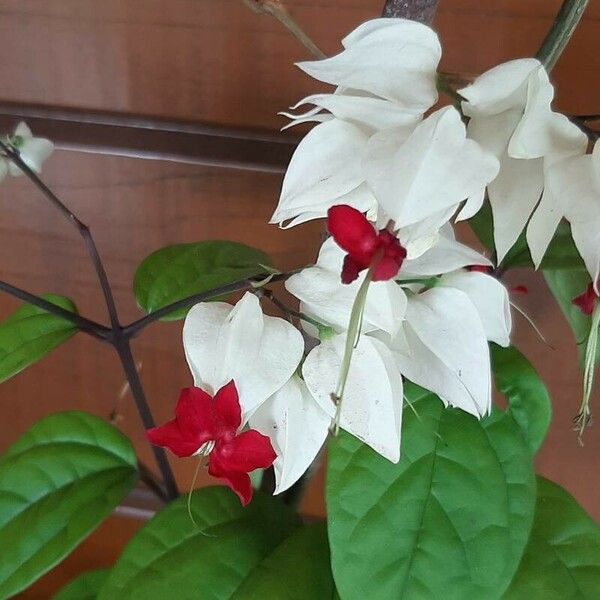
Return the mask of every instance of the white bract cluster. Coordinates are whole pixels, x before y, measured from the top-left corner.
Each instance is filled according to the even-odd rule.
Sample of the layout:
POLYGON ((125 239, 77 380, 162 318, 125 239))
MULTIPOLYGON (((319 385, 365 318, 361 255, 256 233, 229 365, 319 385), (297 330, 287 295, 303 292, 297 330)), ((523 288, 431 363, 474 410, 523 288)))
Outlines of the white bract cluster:
POLYGON ((289 165, 272 222, 287 227, 326 216, 331 207, 344 204, 364 213, 376 228, 391 227, 407 254, 395 279, 371 282, 366 293, 358 340, 351 359, 339 415, 332 397, 346 356, 353 305, 367 274, 363 271, 353 283, 343 284, 340 277, 345 254, 332 237, 322 244, 316 263, 287 279, 286 289, 299 300, 306 337, 314 338, 306 350, 300 335, 284 320, 263 316, 257 299, 247 294, 234 309, 224 304, 199 305, 188 315, 184 335, 187 355, 197 381, 206 384, 205 368, 212 373, 209 387, 214 390, 235 375, 246 423, 269 437, 278 456, 275 465, 278 493, 292 485, 315 459, 334 421, 392 462, 399 461, 404 378, 434 392, 446 404, 481 418, 491 411, 491 379, 488 341, 507 347, 511 330, 510 301, 505 287, 486 271, 491 261, 455 239, 451 221, 470 218, 479 211, 487 195, 492 206, 497 257, 500 261, 525 229, 534 262, 538 266, 561 218, 569 220, 575 242, 593 278, 599 274, 600 151, 586 156, 587 137, 564 116, 551 111, 553 89, 541 64, 533 59, 516 60, 492 69, 461 90, 462 112, 451 106, 435 110, 441 46, 436 34, 423 24, 397 19, 376 19, 360 26, 342 41, 344 51, 331 58, 297 65, 318 81, 336 86, 333 92, 309 96, 293 107, 313 106, 300 114, 285 113, 293 124, 316 123, 301 141, 289 165))
MULTIPOLYGON (((34 137, 29 127, 24 122, 20 122, 15 129, 13 134, 9 136, 4 140, 5 144, 18 151, 21 158, 30 169, 37 173, 41 172, 42 163, 52 154, 55 145, 47 139, 34 137)), ((0 153, 0 182, 8 174, 15 176, 23 175, 21 169, 6 157, 0 153)))

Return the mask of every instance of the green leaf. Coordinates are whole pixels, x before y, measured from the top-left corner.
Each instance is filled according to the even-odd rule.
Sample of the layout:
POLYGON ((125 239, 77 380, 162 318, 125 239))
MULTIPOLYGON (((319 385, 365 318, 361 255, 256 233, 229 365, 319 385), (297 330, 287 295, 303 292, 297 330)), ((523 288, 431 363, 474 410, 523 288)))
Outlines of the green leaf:
MULTIPOLYGON (((583 361, 587 339, 590 332, 592 319, 581 312, 572 302, 573 298, 584 292, 591 281, 589 274, 583 269, 574 269, 572 270, 548 270, 543 272, 545 280, 552 294, 557 302, 573 333, 581 364, 583 361)), ((597 352, 596 361, 600 361, 600 345, 597 352)))
MULTIPOLYGON (((74 335, 78 330, 76 326, 62 318, 48 313, 37 307, 25 303, 0 324, 0 383, 10 378, 37 361, 74 335)), ((60 307, 73 312, 77 312, 75 305, 68 299, 61 296, 47 294, 41 297, 60 307)))
POLYGON ((512 584, 505 596, 506 600, 567 600, 571 599, 586 600, 594 600, 599 597, 600 583, 600 528, 565 490, 556 484, 538 476, 538 494, 535 518, 531 536, 519 568, 512 584))
POLYGON ((69 584, 64 587, 54 596, 53 600, 96 600, 98 594, 102 586, 106 580, 109 574, 109 569, 101 569, 84 573, 73 580, 69 584))
MULTIPOLYGON (((244 279, 266 273, 263 265, 271 266, 272 262, 268 255, 257 249, 239 243, 227 241, 206 241, 198 243, 182 244, 165 247, 151 254, 141 263, 136 272, 133 285, 135 297, 140 308, 147 313, 151 313, 164 306, 195 294, 206 292, 244 279)), ((184 317, 188 309, 183 309, 170 314, 164 320, 176 320, 184 317)))
POLYGON ((444 408, 437 397, 416 386, 406 385, 405 392, 417 416, 407 406, 404 411, 401 461, 394 465, 348 434, 342 433, 331 443, 328 460, 327 499, 329 532, 334 578, 341 597, 346 600, 375 597, 379 600, 438 598, 462 600, 469 598, 498 599, 510 582, 522 555, 533 519, 535 486, 531 454, 519 429, 512 417, 498 412, 481 422, 461 410, 444 408))
POLYGON ((334 600, 336 592, 331 571, 327 532, 325 522, 310 526, 298 528, 273 551, 242 584, 231 597, 231 600, 265 599, 290 600, 334 600))
POLYGON ((0 564, 0 599, 9 598, 30 584, 67 556, 119 503, 132 488, 136 480, 136 459, 130 443, 120 432, 97 417, 74 411, 49 416, 33 425, 0 459, 0 546, 2 553, 0 564))
POLYGON ((551 421, 552 411, 549 394, 543 382, 527 359, 515 347, 503 348, 491 343, 491 358, 496 387, 506 398, 508 406, 508 412, 520 427, 533 455, 539 450, 547 433, 551 421))
POLYGON ((168 598, 187 600, 206 598, 213 600, 230 599, 242 585, 249 585, 244 581, 253 575, 294 529, 297 521, 292 511, 275 498, 256 493, 250 505, 244 509, 234 494, 225 487, 209 487, 194 492, 191 501, 191 511, 198 527, 192 521, 188 513, 187 496, 176 500, 156 515, 130 542, 116 564, 99 595, 99 600, 113 600, 118 597, 133 600, 164 600, 168 598))
MULTIPOLYGON (((563 220, 559 225, 555 234, 548 248, 540 266, 543 269, 569 269, 583 267, 583 262, 572 239, 570 226, 563 220)), ((468 222, 482 244, 491 252, 496 251, 493 239, 493 222, 492 213, 489 201, 486 201, 481 210, 468 222)), ((525 232, 523 231, 513 246, 502 261, 503 268, 522 267, 534 267, 527 244, 525 232)))

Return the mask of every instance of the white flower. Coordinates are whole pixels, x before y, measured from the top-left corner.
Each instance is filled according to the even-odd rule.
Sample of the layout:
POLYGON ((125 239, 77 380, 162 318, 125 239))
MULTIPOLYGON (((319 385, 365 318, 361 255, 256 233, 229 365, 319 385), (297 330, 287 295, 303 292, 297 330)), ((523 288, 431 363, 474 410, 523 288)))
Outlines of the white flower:
POLYGON ((300 63, 300 68, 319 80, 337 85, 336 93, 310 95, 291 109, 311 103, 315 107, 301 114, 281 113, 293 120, 287 127, 306 122, 320 123, 299 143, 285 176, 278 206, 271 219, 271 223, 295 225, 311 219, 324 217, 330 207, 336 204, 347 204, 361 211, 375 213, 377 205, 373 194, 365 183, 363 160, 369 138, 376 132, 390 128, 404 128, 408 136, 421 119, 424 112, 437 101, 436 69, 442 52, 436 34, 426 26, 407 20, 376 19, 365 23, 343 40, 346 50, 337 56, 325 60, 300 63))
POLYGON ((465 292, 455 288, 438 286, 409 297, 406 319, 403 325, 403 336, 397 336, 391 343, 397 365, 402 374, 415 383, 437 394, 445 404, 459 408, 479 418, 487 414, 491 407, 491 382, 489 353, 486 333, 477 310, 465 292))
MULTIPOLYGON (((403 394, 402 378, 395 364, 393 354, 384 343, 368 334, 362 335, 354 351, 343 398, 339 424, 344 429, 371 447, 377 452, 392 462, 398 462, 400 455, 400 440, 403 394)), ((336 408, 331 398, 332 391, 336 388, 346 341, 346 334, 339 334, 324 341, 311 351, 303 364, 302 373, 307 386, 315 400, 331 419, 335 416, 336 408)))
POLYGON ((342 40, 345 50, 336 56, 318 61, 300 62, 298 66, 315 79, 344 88, 363 91, 394 102, 407 109, 423 113, 437 101, 436 70, 441 57, 441 47, 437 36, 433 30, 426 26, 409 20, 379 18, 364 23, 342 40))
MULTIPOLYGON (((481 75, 474 83, 458 91, 467 101, 462 103, 463 112, 470 117, 467 134, 500 160, 500 173, 487 187, 494 220, 494 235, 498 263, 502 260, 525 227, 539 200, 544 186, 544 173, 560 158, 584 154, 587 142, 586 136, 564 116, 552 111, 551 107, 554 91, 544 67, 535 59, 519 59, 502 64, 481 75)), ((477 212, 483 202, 484 194, 482 189, 471 196, 459 218, 468 218, 477 212)), ((537 252, 535 242, 530 250, 537 252)))
MULTIPOLYGON (((18 151, 21 158, 34 172, 40 173, 44 161, 50 156, 54 149, 54 144, 47 139, 34 137, 30 129, 24 122, 20 122, 9 140, 10 145, 18 151)), ((8 169, 11 175, 18 176, 22 174, 21 169, 10 161, 8 161, 8 169)), ((3 176, 2 169, 0 165, 0 180, 3 176)))
POLYGON ((560 220, 564 217, 569 221, 574 242, 598 291, 598 279, 600 275, 600 144, 596 143, 592 154, 569 158, 556 163, 546 173, 546 186, 540 203, 530 222, 527 231, 527 238, 535 265, 539 265, 560 220))
POLYGON ((194 385, 213 395, 224 385, 233 379, 238 391, 243 421, 266 400, 286 384, 297 368, 303 355, 304 343, 300 332, 284 319, 264 315, 257 297, 247 292, 235 306, 223 302, 200 303, 194 306, 187 315, 183 330, 183 341, 186 357, 194 379, 194 385))
POLYGON ((414 224, 446 210, 453 211, 461 201, 478 192, 498 174, 498 160, 472 140, 466 138, 466 129, 457 110, 452 107, 447 107, 434 112, 410 132, 405 128, 388 129, 378 133, 370 139, 364 165, 367 181, 383 211, 400 227, 414 224))
MULTIPOLYGON (((315 266, 307 268, 289 278, 285 284, 286 289, 300 300, 300 310, 307 315, 315 318, 325 325, 331 326, 336 332, 342 332, 347 329, 352 306, 358 290, 366 275, 364 271, 352 284, 342 284, 340 278, 344 256, 344 251, 339 248, 331 237, 323 243, 315 266)), ((402 288, 393 281, 371 282, 369 288, 362 323, 362 331, 367 332, 380 329, 392 335, 400 328, 406 308, 406 296, 402 288)))
POLYGON ((275 494, 281 493, 290 487, 300 478, 313 462, 323 445, 328 434, 331 418, 316 402, 308 390, 304 381, 295 375, 277 392, 261 405, 249 419, 250 427, 269 437, 277 456, 273 465, 276 479, 275 494))

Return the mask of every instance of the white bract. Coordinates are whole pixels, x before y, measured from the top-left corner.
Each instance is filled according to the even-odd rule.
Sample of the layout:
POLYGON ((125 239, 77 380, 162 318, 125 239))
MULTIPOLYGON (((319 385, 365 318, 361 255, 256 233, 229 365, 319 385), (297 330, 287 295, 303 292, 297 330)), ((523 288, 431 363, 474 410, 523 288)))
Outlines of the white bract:
POLYGON ((568 158, 557 163, 547 172, 546 185, 540 204, 532 218, 527 231, 527 237, 536 267, 539 265, 560 221, 564 217, 569 221, 574 242, 598 291, 600 272, 600 146, 597 142, 592 154, 568 158))
POLYGON ((247 293, 235 306, 221 302, 201 303, 194 306, 187 315, 183 330, 183 343, 187 360, 194 379, 194 385, 204 390, 212 396, 229 381, 234 380, 239 396, 243 421, 266 400, 282 388, 292 376, 299 364, 304 350, 304 342, 298 330, 285 320, 263 314, 259 301, 255 295, 247 293))
MULTIPOLYGON (((587 143, 587 137, 563 115, 552 111, 551 107, 554 91, 544 67, 535 59, 520 59, 501 64, 478 77, 472 84, 458 91, 467 100, 461 104, 464 112, 469 118, 468 135, 500 160, 500 173, 487 187, 494 220, 494 236, 498 263, 503 259, 526 226, 540 199, 546 178, 556 163, 565 157, 584 155, 587 143)), ((471 196, 459 218, 468 218, 478 211, 484 199, 483 189, 471 196)), ((539 243, 535 234, 528 237, 531 253, 541 260, 539 243)))
POLYGON ((316 79, 338 86, 335 93, 312 95, 299 102, 294 108, 304 105, 314 105, 313 109, 297 115, 282 113, 294 120, 288 126, 306 122, 320 123, 299 143, 286 173, 278 206, 270 222, 281 224, 289 220, 289 227, 311 219, 324 217, 330 207, 336 204, 346 204, 376 215, 377 202, 366 184, 363 161, 369 139, 377 132, 390 128, 404 128, 408 137, 425 113, 437 100, 436 71, 441 55, 438 37, 430 28, 412 21, 397 19, 376 19, 362 25, 342 41, 345 51, 330 59, 300 63, 299 67, 316 79))
MULTIPOLYGON (((20 157, 30 169, 37 173, 41 172, 42 165, 47 158, 51 155, 54 149, 54 144, 47 139, 34 137, 30 129, 24 122, 20 122, 12 135, 8 138, 8 143, 19 152, 20 157)), ((12 162, 4 159, 4 167, 0 165, 0 180, 6 173, 6 167, 11 175, 18 176, 22 174, 21 169, 12 162)))

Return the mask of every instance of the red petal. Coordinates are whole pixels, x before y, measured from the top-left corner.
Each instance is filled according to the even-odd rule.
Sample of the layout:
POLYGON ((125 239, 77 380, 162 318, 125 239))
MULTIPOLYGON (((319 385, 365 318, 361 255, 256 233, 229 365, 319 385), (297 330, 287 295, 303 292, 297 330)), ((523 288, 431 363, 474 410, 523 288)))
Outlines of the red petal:
POLYGON ((390 257, 384 257, 379 262, 373 271, 372 281, 386 281, 394 278, 398 274, 402 260, 398 265, 398 261, 390 257))
POLYGON ((218 390, 214 398, 214 408, 219 424, 226 432, 236 433, 241 424, 241 409, 237 389, 233 380, 218 390))
POLYGON ((572 300, 572 304, 576 306, 580 309, 582 313, 588 316, 592 315, 596 301, 598 298, 595 293, 592 283, 590 283, 586 289, 586 291, 572 300))
POLYGON ((527 294, 528 290, 527 286, 523 285, 518 285, 513 287, 509 290, 511 293, 518 294, 527 294))
POLYGON ((209 468, 208 470, 210 475, 219 479, 225 483, 238 497, 242 505, 245 506, 251 501, 253 491, 250 478, 246 473, 226 470, 213 451, 209 458, 209 468))
POLYGON ((341 279, 342 283, 346 284, 350 284, 358 278, 360 272, 366 268, 358 265, 349 254, 344 257, 342 272, 341 275, 341 279))
POLYGON ((254 430, 250 430, 244 432, 227 442, 218 442, 210 456, 216 455, 219 462, 226 471, 249 472, 259 468, 269 468, 276 458, 276 454, 268 437, 265 436, 254 430))
POLYGON ((493 271, 492 267, 484 265, 470 265, 465 268, 469 271, 475 272, 490 273, 493 271))
POLYGON ((154 445, 167 448, 179 457, 187 457, 193 455, 199 448, 201 444, 184 436, 180 429, 176 420, 172 420, 164 425, 147 430, 146 433, 147 439, 154 445))
POLYGON ((204 443, 210 440, 216 439, 217 429, 216 425, 213 399, 205 392, 199 388, 193 387, 182 389, 176 406, 175 413, 177 423, 183 435, 192 440, 198 441, 198 447, 204 443))
POLYGON ((329 232, 340 247, 350 254, 356 263, 364 268, 369 266, 377 246, 377 232, 361 212, 347 205, 338 205, 329 209, 327 226, 329 232))

